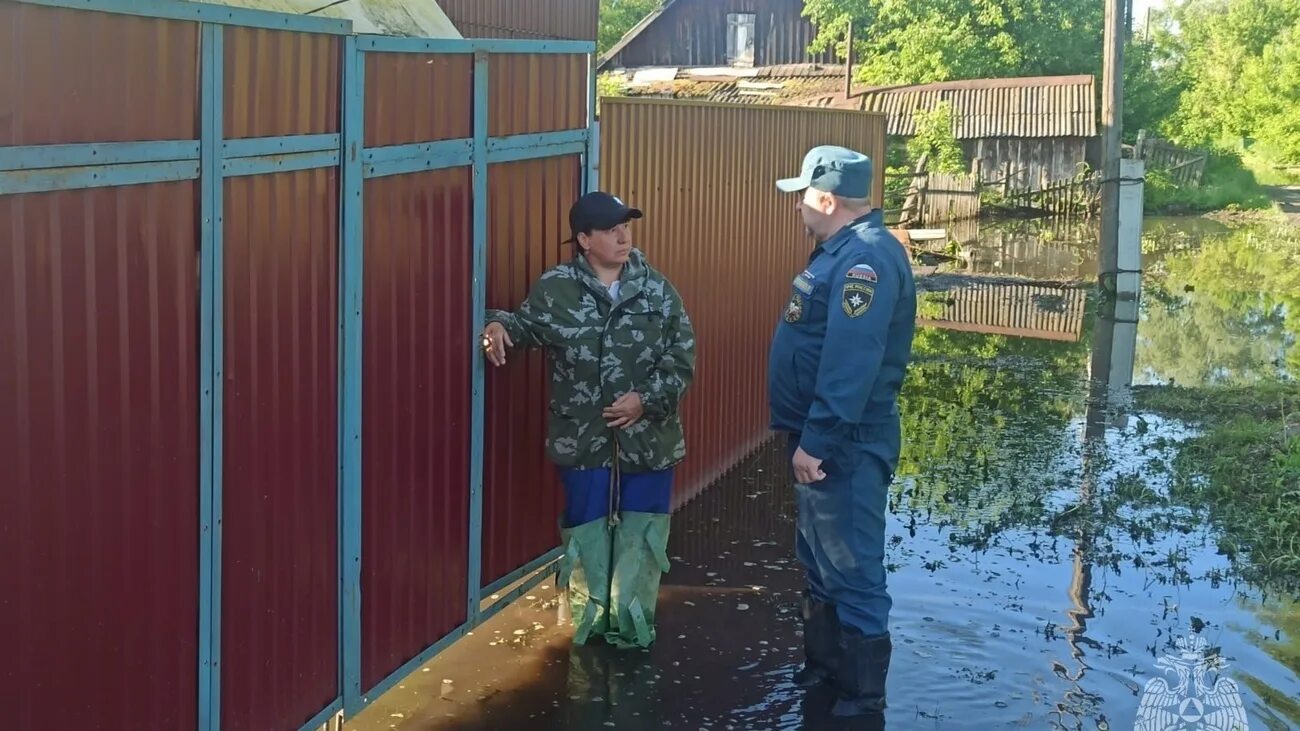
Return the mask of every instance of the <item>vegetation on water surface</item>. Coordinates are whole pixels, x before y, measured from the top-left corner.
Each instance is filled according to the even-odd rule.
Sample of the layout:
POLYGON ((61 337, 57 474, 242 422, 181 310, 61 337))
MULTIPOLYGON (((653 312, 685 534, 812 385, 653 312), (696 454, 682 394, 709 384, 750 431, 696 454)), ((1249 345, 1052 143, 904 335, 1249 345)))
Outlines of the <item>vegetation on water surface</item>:
POLYGON ((1248 577, 1300 591, 1300 466, 1300 383, 1266 382, 1250 386, 1186 388, 1165 386, 1138 390, 1141 408, 1203 425, 1204 432, 1181 445, 1175 463, 1175 495, 1193 504, 1205 505, 1214 524, 1221 529, 1220 548, 1248 577))

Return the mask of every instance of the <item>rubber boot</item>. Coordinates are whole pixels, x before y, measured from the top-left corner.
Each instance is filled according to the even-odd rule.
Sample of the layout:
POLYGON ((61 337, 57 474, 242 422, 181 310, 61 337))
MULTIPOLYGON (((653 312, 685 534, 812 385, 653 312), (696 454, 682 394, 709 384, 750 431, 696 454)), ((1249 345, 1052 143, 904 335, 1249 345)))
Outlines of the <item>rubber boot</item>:
POLYGON ((802 599, 802 614, 804 621, 805 664, 794 676, 794 682, 798 687, 807 688, 833 683, 839 666, 841 627, 835 605, 818 601, 805 589, 802 599))
POLYGON ((569 605, 569 613, 575 628, 574 643, 583 646, 591 636, 602 637, 609 629, 609 599, 611 535, 606 518, 601 518, 581 525, 560 530, 564 552, 559 563, 558 587, 569 605))
POLYGON ((655 615, 661 576, 670 569, 666 551, 670 522, 669 514, 633 512, 622 512, 613 537, 614 554, 610 595, 611 599, 611 614, 606 639, 610 644, 622 648, 649 648, 656 640, 655 615))
POLYGON ((836 685, 838 698, 830 713, 837 717, 846 717, 880 713, 886 708, 886 679, 892 652, 892 646, 889 634, 865 636, 846 626, 841 633, 841 653, 836 685))

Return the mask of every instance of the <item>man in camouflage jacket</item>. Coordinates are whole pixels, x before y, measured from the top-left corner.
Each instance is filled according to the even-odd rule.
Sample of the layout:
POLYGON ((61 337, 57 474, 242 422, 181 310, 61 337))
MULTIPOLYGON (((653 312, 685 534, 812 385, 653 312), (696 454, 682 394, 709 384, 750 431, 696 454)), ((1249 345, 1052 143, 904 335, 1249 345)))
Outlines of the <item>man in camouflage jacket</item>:
POLYGON ((632 245, 627 222, 643 214, 605 193, 591 193, 579 200, 569 214, 579 255, 543 274, 516 312, 489 310, 484 336, 488 359, 499 365, 505 361, 505 346, 546 348, 551 381, 546 454, 559 468, 567 499, 561 530, 565 553, 561 561, 561 587, 566 587, 579 645, 594 633, 622 647, 647 647, 654 641, 654 612, 661 572, 668 569, 666 550, 674 468, 687 454, 678 406, 694 375, 695 335, 678 292, 632 245))

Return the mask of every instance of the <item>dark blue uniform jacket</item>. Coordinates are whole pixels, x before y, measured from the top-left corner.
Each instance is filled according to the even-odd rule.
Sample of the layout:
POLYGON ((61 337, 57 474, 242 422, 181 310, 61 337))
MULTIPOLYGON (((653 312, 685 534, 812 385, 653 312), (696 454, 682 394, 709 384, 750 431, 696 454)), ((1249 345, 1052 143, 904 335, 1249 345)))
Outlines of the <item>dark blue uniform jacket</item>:
POLYGON ((789 300, 772 342, 769 366, 769 400, 773 430, 801 435, 800 446, 811 456, 825 461, 874 431, 868 427, 898 421, 897 399, 910 357, 916 312, 916 294, 909 257, 900 243, 885 229, 880 209, 858 219, 815 248, 806 270, 793 280, 789 300))

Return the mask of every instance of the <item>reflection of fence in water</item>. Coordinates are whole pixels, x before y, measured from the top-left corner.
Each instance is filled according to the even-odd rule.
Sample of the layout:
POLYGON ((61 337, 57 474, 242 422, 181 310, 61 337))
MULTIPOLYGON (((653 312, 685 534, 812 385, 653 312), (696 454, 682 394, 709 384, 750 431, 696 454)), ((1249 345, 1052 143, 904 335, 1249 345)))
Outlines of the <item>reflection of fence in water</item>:
POLYGON ((1082 288, 1067 288, 1033 284, 992 284, 926 294, 922 302, 943 304, 942 312, 932 315, 924 305, 917 324, 951 330, 1075 342, 1082 336, 1088 291, 1082 288))
POLYGON ((969 266, 972 273, 992 273, 1044 279, 1072 279, 1093 277, 1097 270, 1097 230, 1090 222, 1062 217, 1037 221, 1031 226, 1011 226, 979 231, 972 235, 966 230, 950 230, 950 236, 970 249, 969 266))

